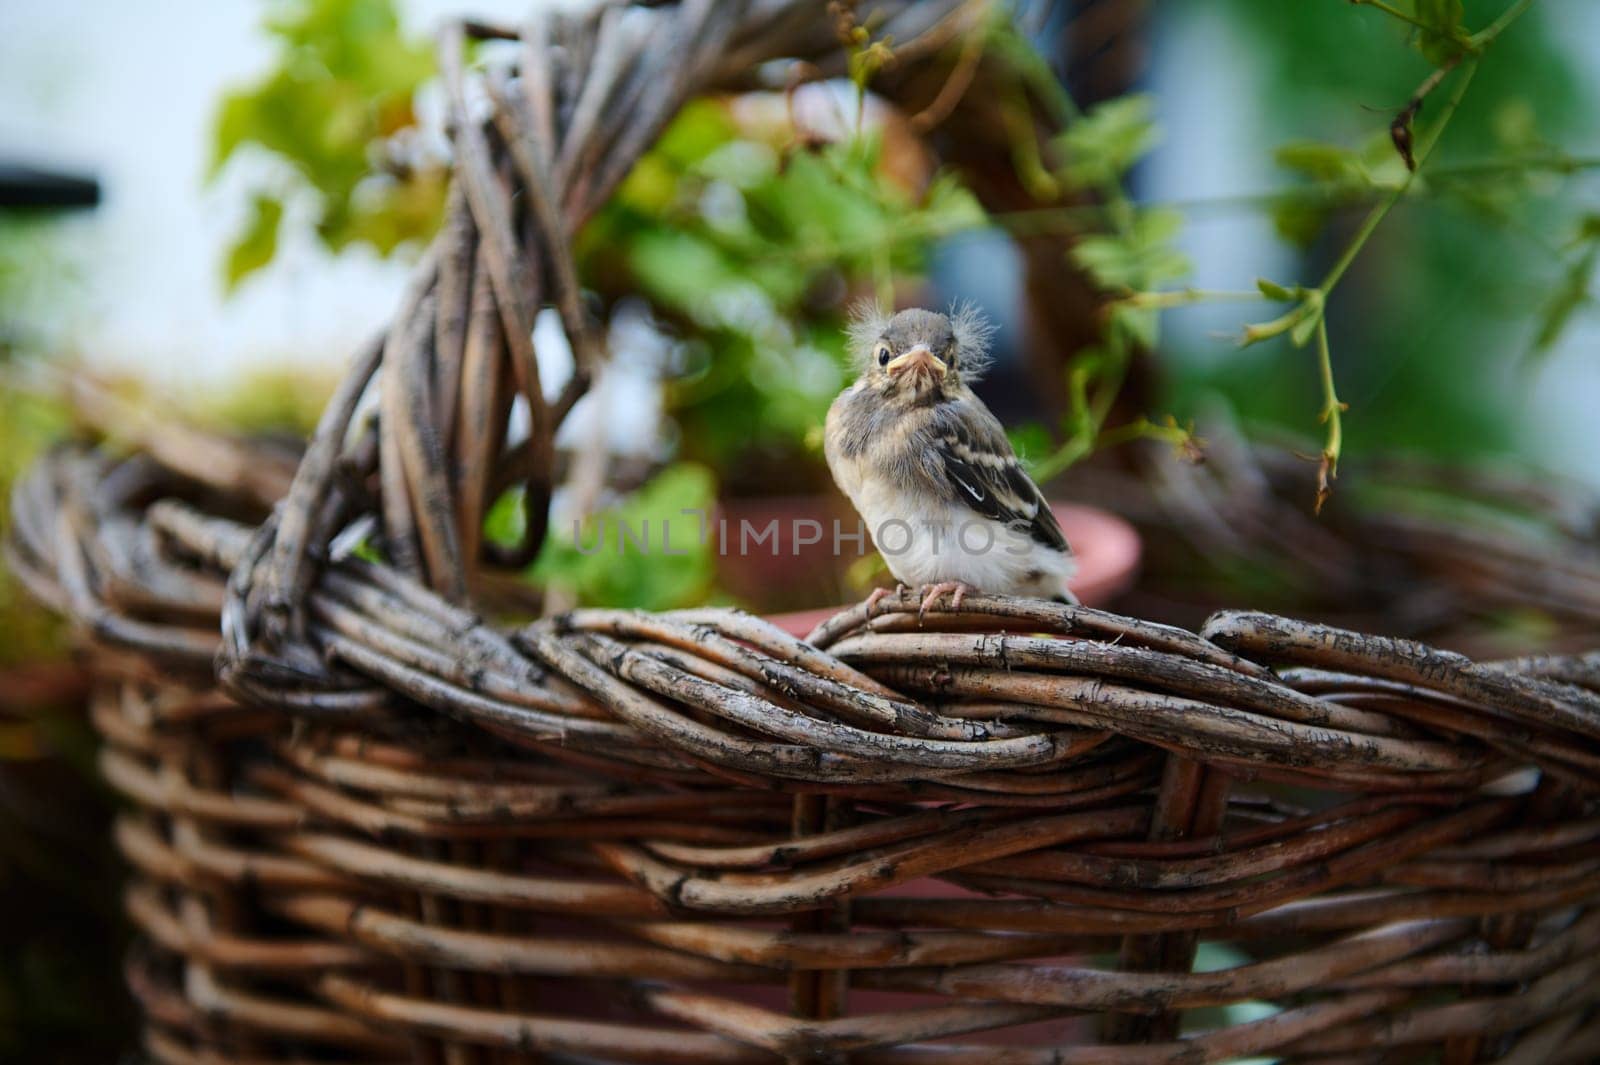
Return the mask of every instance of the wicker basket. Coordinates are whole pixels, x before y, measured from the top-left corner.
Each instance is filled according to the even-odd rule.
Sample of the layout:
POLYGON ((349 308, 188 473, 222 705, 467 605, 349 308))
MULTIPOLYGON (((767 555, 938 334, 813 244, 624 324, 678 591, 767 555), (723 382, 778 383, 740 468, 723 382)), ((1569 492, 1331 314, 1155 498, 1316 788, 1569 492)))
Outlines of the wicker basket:
MULTIPOLYGON (((270 514, 283 457, 217 441, 116 460, 89 451, 58 452, 18 489, 11 561, 36 594, 78 621, 92 669, 105 775, 130 801, 116 834, 133 871, 126 907, 143 936, 128 977, 147 1014, 146 1051, 161 1062, 445 1061, 983 1063, 1284 1061, 1591 1061, 1600 1050, 1600 816, 1600 660, 1574 656, 1480 662, 1425 646, 1255 613, 1219 613, 1197 633, 1095 610, 981 596, 922 619, 908 597, 842 612, 803 643, 744 613, 580 611, 519 626, 482 619, 482 567, 537 550, 553 430, 595 364, 565 238, 603 199, 686 94, 725 82, 771 54, 827 56, 811 4, 693 3, 531 25, 519 35, 474 23, 445 32, 443 73, 457 112, 458 181, 449 223, 385 340, 361 355, 270 514), (488 82, 489 120, 466 122, 460 50, 464 34, 523 39, 520 80, 488 82), (546 298, 560 309, 579 360, 578 386, 547 402, 526 327, 546 298), (485 500, 520 479, 531 502, 529 543, 505 558, 478 542, 485 500), (375 519, 387 563, 364 561, 335 547, 375 519), (507 412, 520 392, 534 415, 530 442, 506 446, 507 412), (376 425, 357 416, 368 390, 379 396, 376 425)), ((908 66, 962 24, 949 3, 907 5, 890 24, 908 66)), ((1600 575, 1592 554, 1574 580, 1600 575)))

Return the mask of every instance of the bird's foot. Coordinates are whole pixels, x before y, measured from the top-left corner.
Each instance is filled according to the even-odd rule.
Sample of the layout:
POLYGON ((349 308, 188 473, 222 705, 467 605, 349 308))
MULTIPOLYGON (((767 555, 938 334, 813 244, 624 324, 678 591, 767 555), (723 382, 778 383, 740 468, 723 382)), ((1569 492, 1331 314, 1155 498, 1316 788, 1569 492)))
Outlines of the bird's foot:
POLYGON ((977 594, 979 590, 963 581, 945 581, 926 586, 918 613, 920 621, 929 609, 937 606, 940 599, 948 593, 951 597, 951 612, 959 612, 965 596, 970 593, 977 594))
POLYGON ((866 602, 866 614, 869 619, 874 616, 881 601, 886 598, 893 596, 900 596, 907 590, 904 584, 897 584, 894 589, 879 587, 874 589, 870 594, 866 602))

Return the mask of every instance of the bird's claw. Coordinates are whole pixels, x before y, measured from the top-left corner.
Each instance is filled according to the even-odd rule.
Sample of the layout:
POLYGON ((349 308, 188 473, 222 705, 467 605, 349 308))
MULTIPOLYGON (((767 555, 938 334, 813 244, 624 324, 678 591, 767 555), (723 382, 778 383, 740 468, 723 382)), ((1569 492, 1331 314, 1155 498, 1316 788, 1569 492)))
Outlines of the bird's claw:
POLYGON ((866 602, 866 614, 869 619, 874 616, 881 601, 891 596, 897 596, 905 591, 904 585, 898 585, 895 589, 880 587, 874 589, 869 595, 866 602))
POLYGON ((919 623, 930 608, 936 607, 941 597, 948 593, 951 597, 951 612, 959 612, 966 594, 978 591, 972 586, 962 581, 944 581, 927 586, 918 611, 919 623))

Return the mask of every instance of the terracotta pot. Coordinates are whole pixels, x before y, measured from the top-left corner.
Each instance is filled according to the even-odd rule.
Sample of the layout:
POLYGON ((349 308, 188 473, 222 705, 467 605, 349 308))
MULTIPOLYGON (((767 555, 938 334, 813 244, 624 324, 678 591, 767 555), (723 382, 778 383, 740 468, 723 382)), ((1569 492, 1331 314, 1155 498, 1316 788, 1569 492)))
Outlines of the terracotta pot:
MULTIPOLYGON (((1141 541, 1135 529, 1123 519, 1101 509, 1074 504, 1056 503, 1051 505, 1078 560, 1078 569, 1070 584, 1071 589, 1086 606, 1103 606, 1127 589, 1135 578, 1141 554, 1141 541)), ((794 635, 804 636, 822 621, 843 609, 843 605, 770 615, 768 619, 794 635)))

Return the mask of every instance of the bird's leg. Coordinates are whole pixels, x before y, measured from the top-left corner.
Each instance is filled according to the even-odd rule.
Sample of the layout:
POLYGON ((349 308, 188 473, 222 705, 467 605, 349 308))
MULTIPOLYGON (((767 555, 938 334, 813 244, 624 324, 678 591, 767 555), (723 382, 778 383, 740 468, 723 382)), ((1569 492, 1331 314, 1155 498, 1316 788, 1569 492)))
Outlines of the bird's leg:
POLYGON ((963 581, 944 581, 927 586, 919 611, 919 620, 931 608, 937 605, 939 599, 947 593, 951 594, 951 612, 959 612, 965 596, 969 593, 976 594, 979 590, 963 581))
POLYGON ((874 615, 880 602, 885 598, 892 596, 899 596, 907 590, 904 584, 899 584, 893 589, 882 587, 875 588, 868 597, 866 605, 866 613, 869 618, 874 615))

